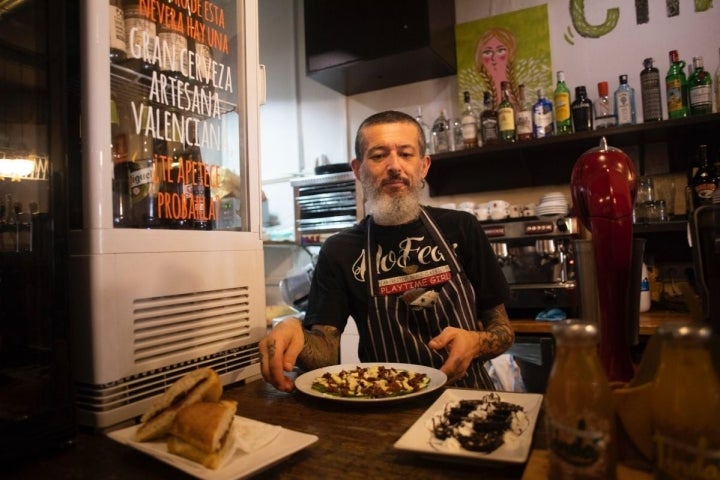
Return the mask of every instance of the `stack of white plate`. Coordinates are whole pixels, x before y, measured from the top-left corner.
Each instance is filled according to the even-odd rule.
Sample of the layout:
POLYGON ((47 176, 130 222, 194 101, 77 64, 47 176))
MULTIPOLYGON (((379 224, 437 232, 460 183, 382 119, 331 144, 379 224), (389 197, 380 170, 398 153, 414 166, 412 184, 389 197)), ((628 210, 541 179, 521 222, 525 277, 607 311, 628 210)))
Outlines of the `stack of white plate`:
POLYGON ((569 210, 569 205, 565 196, 560 192, 552 192, 543 196, 536 207, 536 215, 540 216, 547 215, 566 215, 569 210))

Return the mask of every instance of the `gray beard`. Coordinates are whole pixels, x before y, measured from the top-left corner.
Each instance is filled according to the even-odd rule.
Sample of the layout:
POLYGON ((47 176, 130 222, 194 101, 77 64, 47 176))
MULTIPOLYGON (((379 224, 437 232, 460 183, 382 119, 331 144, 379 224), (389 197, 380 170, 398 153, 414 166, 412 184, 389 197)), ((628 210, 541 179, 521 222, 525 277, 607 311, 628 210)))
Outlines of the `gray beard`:
POLYGON ((366 186, 365 190, 367 212, 373 216, 373 220, 379 225, 399 225, 408 223, 418 218, 421 210, 420 201, 420 190, 416 189, 412 189, 405 195, 397 197, 391 197, 366 186))

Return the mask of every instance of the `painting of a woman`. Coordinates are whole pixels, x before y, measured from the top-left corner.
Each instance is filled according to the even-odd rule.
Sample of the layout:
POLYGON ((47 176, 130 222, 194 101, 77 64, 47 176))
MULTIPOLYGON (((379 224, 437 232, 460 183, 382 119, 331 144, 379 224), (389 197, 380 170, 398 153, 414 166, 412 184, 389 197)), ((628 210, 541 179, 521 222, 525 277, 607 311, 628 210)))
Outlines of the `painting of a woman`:
POLYGON ((509 98, 511 103, 515 104, 518 84, 515 73, 515 63, 516 39, 512 32, 504 28, 496 27, 485 31, 478 40, 475 55, 475 64, 479 75, 486 85, 497 107, 502 99, 501 82, 509 81, 509 98))

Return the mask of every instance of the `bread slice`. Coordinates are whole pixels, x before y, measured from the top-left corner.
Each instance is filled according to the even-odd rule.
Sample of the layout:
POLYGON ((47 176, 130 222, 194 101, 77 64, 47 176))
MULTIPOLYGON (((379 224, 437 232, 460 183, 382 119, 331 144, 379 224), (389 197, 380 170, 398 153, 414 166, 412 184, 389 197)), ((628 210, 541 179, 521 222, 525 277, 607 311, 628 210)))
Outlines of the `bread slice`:
POLYGON ((216 402, 220 399, 223 389, 221 381, 218 374, 210 368, 201 368, 184 375, 168 388, 165 393, 155 400, 148 411, 141 418, 141 424, 135 435, 136 440, 142 442, 160 438, 168 433, 179 410, 189 405, 202 401, 216 402))
POLYGON ((182 456, 212 469, 219 469, 234 452, 236 437, 233 431, 232 426, 238 402, 227 400, 217 402, 199 402, 186 407, 179 411, 172 426, 168 440, 168 451, 174 454, 182 456))

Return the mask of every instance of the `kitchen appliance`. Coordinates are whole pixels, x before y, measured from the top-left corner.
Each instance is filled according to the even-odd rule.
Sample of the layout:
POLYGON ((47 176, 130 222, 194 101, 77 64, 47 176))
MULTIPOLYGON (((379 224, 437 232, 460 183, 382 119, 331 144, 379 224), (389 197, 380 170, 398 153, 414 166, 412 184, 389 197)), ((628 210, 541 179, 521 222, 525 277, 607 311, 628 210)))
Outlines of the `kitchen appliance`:
POLYGON ((258 117, 264 89, 264 71, 258 62, 257 0, 218 0, 211 2, 139 2, 134 10, 112 11, 109 0, 80 1, 81 27, 80 70, 82 155, 73 158, 69 205, 69 282, 73 372, 78 423, 98 429, 113 428, 144 413, 154 399, 185 373, 199 367, 213 367, 225 384, 260 378, 258 343, 266 331, 263 251, 262 247, 258 117), (124 55, 111 58, 107 53, 124 45, 108 33, 110 15, 133 14, 135 23, 126 22, 124 55))
POLYGON ((545 310, 556 308, 564 311, 567 316, 576 316, 579 308, 579 296, 577 291, 573 240, 581 236, 580 226, 576 218, 570 216, 554 215, 541 217, 510 219, 503 223, 484 224, 483 228, 490 241, 511 290, 511 298, 506 307, 511 318, 535 318, 537 314, 545 310))
POLYGON ((306 246, 319 245, 329 236, 344 228, 351 226, 361 219, 363 214, 361 189, 357 188, 356 180, 352 171, 312 176, 291 180, 295 207, 295 235, 296 243, 306 246))

